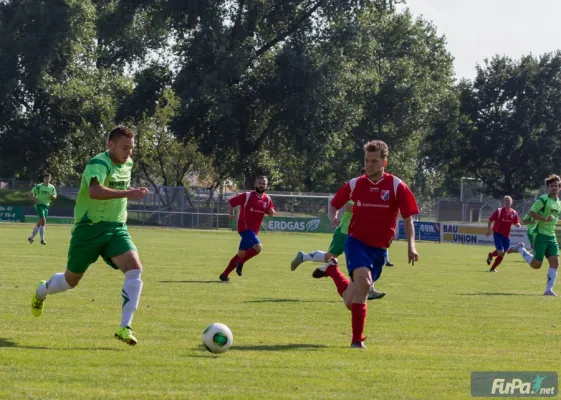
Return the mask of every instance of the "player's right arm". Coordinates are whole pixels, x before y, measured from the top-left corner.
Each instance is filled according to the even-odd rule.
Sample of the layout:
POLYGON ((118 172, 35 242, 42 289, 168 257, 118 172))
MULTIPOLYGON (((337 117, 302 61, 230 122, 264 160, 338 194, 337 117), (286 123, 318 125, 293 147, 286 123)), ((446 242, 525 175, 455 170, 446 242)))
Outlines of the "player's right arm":
POLYGON ((229 215, 230 219, 234 219, 235 215, 234 216, 234 211, 236 207, 240 206, 240 207, 245 203, 246 195, 247 194, 243 193, 231 198, 228 202, 230 207, 229 215))
POLYGON ((31 197, 34 201, 36 204, 38 201, 36 197, 37 193, 38 195, 38 190, 37 185, 35 185, 32 190, 31 193, 31 197))
POLYGON ((486 236, 490 236, 492 232, 492 228, 493 222, 498 220, 498 209, 489 217, 488 224, 486 235, 486 236))
POLYGON ((523 218, 521 222, 523 223, 521 224, 527 225, 535 222, 533 220, 527 213, 523 218))
POLYGON ((533 205, 528 213, 528 215, 538 221, 548 222, 553 221, 554 217, 551 215, 547 216, 549 217, 544 217, 543 215, 539 214, 545 207, 546 201, 540 197, 533 205))
POLYGON ((335 227, 339 225, 340 221, 338 218, 338 211, 342 208, 348 203, 351 198, 351 188, 349 182, 347 182, 339 189, 332 200, 328 209, 328 216, 331 222, 332 227, 335 227))
POLYGON ((141 200, 147 192, 148 194, 148 189, 144 187, 137 188, 133 188, 126 190, 121 190, 108 188, 102 185, 98 181, 95 177, 90 180, 89 191, 89 198, 97 200, 108 200, 113 199, 126 198, 130 200, 141 200))

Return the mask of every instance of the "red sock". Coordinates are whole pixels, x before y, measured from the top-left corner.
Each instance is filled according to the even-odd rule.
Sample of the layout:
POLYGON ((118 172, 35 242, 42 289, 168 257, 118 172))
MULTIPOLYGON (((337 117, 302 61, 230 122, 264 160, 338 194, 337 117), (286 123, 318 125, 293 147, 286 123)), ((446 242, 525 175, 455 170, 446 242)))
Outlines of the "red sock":
POLYGON ((491 253, 491 257, 497 257, 498 255, 496 250, 491 253))
POLYGON ((326 275, 332 278, 336 286, 338 292, 341 297, 343 293, 346 290, 350 283, 349 279, 344 276, 336 265, 332 265, 326 268, 326 275))
POLYGON ((238 255, 236 254, 230 261, 228 265, 221 275, 223 275, 227 277, 236 267, 236 262, 238 259, 238 255))
POLYGON ((363 335, 365 324, 367 312, 367 304, 352 303, 351 309, 352 317, 352 342, 355 343, 365 340, 363 335))
POLYGON ((496 258, 491 268, 491 269, 495 269, 502 261, 504 257, 500 256, 496 258))
POLYGON ((244 256, 240 258, 240 262, 243 264, 258 254, 253 248, 251 248, 245 252, 244 256))

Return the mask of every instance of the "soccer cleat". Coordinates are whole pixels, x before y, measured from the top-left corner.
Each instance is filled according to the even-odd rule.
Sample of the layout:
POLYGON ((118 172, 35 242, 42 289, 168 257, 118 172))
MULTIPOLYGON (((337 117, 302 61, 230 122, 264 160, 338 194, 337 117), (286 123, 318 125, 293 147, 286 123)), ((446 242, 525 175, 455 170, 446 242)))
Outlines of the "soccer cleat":
POLYGON ((127 326, 123 327, 119 327, 115 333, 114 337, 132 346, 136 345, 138 342, 134 335, 133 336, 133 332, 131 328, 127 326))
POLYGON ((242 272, 243 268, 244 265, 237 260, 236 263, 236 272, 238 276, 242 276, 242 272))
POLYGON ((510 254, 514 252, 518 252, 520 248, 524 248, 525 246, 523 242, 518 243, 518 244, 511 247, 507 250, 507 254, 510 254))
POLYGON ((395 265, 393 264, 389 261, 388 260, 385 264, 385 266, 389 267, 393 267, 395 265))
POLYGON ((42 240, 41 241, 41 245, 47 245, 46 241, 42 240))
POLYGON ((379 299, 383 298, 386 294, 386 292, 379 292, 374 289, 371 288, 371 289, 368 295, 368 300, 372 300, 379 299))
POLYGON ((488 256, 486 261, 488 265, 490 265, 492 260, 492 253, 488 253, 488 256))
POLYGON ((330 266, 334 266, 338 265, 338 261, 335 257, 331 257, 326 263, 317 268, 313 271, 312 276, 315 278, 322 278, 327 276, 326 272, 328 267, 330 266))
POLYGON ((225 274, 220 274, 219 279, 221 280, 219 281, 225 282, 229 282, 230 278, 229 280, 229 277, 224 275, 225 274))
POLYGON ((31 244, 33 244, 34 240, 30 237, 28 237, 28 242, 31 244))
POLYGON ((546 290, 543 295, 546 296, 558 296, 551 290, 546 290))
POLYGON ((361 341, 356 342, 352 342, 351 344, 351 348, 367 349, 364 343, 364 342, 367 338, 367 336, 364 336, 361 341))
POLYGON ((43 284, 47 282, 43 280, 41 281, 40 281, 32 297, 31 304, 31 310, 32 314, 36 317, 40 317, 42 314, 44 306, 44 299, 41 299, 37 294, 37 289, 43 284))
POLYGON ((492 268, 488 271, 491 272, 497 272, 497 270, 492 268))
POLYGON ((303 263, 303 257, 304 253, 303 251, 299 251, 291 262, 291 271, 292 271, 296 270, 298 266, 302 263, 303 263))

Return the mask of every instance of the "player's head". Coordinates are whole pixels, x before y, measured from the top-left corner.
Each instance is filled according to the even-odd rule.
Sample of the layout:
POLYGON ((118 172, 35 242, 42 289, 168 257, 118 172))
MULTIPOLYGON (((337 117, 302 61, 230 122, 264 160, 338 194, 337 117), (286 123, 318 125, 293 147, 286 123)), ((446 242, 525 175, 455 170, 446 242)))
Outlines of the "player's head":
POLYGON ((44 173, 43 176, 43 180, 44 184, 48 185, 51 181, 51 175, 48 173, 44 173))
POLYGON ((135 136, 133 131, 127 127, 121 125, 116 127, 109 133, 108 140, 108 145, 109 151, 114 162, 121 165, 126 163, 128 159, 132 154, 135 143, 135 136))
POLYGON ((364 148, 365 154, 364 165, 366 172, 367 176, 373 177, 383 173, 384 169, 387 164, 387 160, 389 152, 389 149, 386 143, 380 140, 374 140, 365 144, 364 148))
POLYGON ((255 191, 260 194, 265 192, 267 188, 268 183, 268 179, 266 176, 260 175, 256 177, 255 182, 255 191))
POLYGON ((513 198, 507 195, 508 196, 504 196, 504 207, 508 209, 512 206, 513 202, 513 198))
POLYGON ((561 182, 561 178, 557 175, 553 174, 551 175, 545 179, 545 184, 547 188, 550 195, 554 195, 557 196, 559 192, 559 187, 561 182))

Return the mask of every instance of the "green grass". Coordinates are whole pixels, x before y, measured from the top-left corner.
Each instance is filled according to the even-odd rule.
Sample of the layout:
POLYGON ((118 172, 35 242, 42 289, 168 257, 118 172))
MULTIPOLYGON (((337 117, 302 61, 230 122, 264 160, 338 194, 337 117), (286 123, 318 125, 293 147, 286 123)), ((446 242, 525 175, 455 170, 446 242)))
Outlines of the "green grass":
MULTIPOLYGON (((0 190, 0 205, 23 206, 33 206, 34 204, 33 200, 30 195, 30 190, 0 190)), ((51 202, 51 207, 64 208, 74 208, 75 202, 71 199, 67 198, 63 196, 59 196, 51 202)))
POLYGON ((529 370, 558 370, 557 344, 561 338, 561 299, 542 296, 547 270, 532 271, 517 254, 506 257, 499 273, 491 274, 484 262, 488 248, 458 245, 419 243, 421 261, 413 267, 406 265, 406 248, 403 242, 393 243, 390 257, 397 267, 385 269, 377 288, 389 292, 384 299, 370 302, 366 329, 368 350, 350 349, 350 316, 340 300, 330 279, 311 279, 312 264, 304 264, 293 273, 288 265, 296 250, 327 248, 330 235, 261 234, 265 253, 248 262, 241 278, 234 273, 230 284, 220 283, 216 279, 238 246, 236 233, 130 228, 144 264, 144 292, 133 325, 140 343, 133 349, 111 338, 120 320, 122 275, 99 262, 92 266, 77 289, 47 298, 44 315, 39 320, 30 315, 29 301, 36 282, 64 269, 70 226, 47 226, 47 246, 26 243, 32 225, 0 225, 2 252, 0 291, 0 398, 65 399, 273 399, 470 399, 470 373, 474 371, 529 370), (212 355, 200 346, 201 331, 212 322, 226 323, 234 333, 234 346, 223 355, 212 355))

